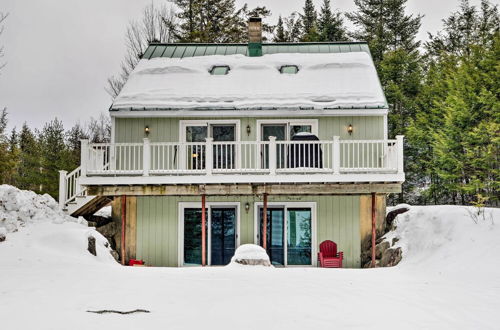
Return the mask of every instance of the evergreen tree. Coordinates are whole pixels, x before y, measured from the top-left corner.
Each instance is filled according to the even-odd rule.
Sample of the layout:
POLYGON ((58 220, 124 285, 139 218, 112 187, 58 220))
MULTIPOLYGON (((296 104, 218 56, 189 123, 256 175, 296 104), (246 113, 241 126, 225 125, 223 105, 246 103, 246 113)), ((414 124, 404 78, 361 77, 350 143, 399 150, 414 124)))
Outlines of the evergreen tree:
MULTIPOLYGON (((70 164, 71 162, 73 168, 80 166, 81 146, 81 140, 90 138, 82 126, 78 123, 72 127, 66 134, 67 138, 67 144, 70 160, 70 164)), ((100 133, 93 133, 94 137, 97 136, 97 139, 101 140, 99 137, 100 133)), ((108 140, 103 138, 102 140, 108 140)))
POLYGON ((274 37, 273 40, 275 42, 286 42, 287 40, 286 38, 284 24, 281 16, 280 14, 276 28, 276 32, 274 37))
POLYGON ((458 11, 454 12, 447 19, 443 20, 443 31, 439 32, 435 35, 429 33, 429 41, 425 43, 428 54, 435 57, 440 55, 444 52, 458 56, 468 55, 472 46, 476 44, 481 44, 485 45, 491 43, 495 34, 499 32, 500 26, 500 17, 497 5, 493 6, 489 1, 482 0, 480 10, 474 6, 470 5, 469 0, 462 0, 458 11))
POLYGON ((341 13, 333 13, 331 7, 330 0, 324 0, 323 4, 321 8, 318 21, 319 41, 343 41, 347 40, 347 34, 341 13))
POLYGON ((312 0, 305 0, 305 4, 303 8, 303 13, 301 16, 303 30, 303 34, 301 40, 308 42, 314 41, 318 41, 320 38, 317 25, 317 14, 312 0))
POLYGON ((10 162, 8 150, 9 147, 8 138, 6 134, 7 122, 8 124, 7 115, 7 110, 5 107, 0 113, 0 184, 6 183, 8 175, 10 171, 10 162))
POLYGON ((58 194, 58 188, 59 170, 72 170, 68 149, 65 144, 64 134, 64 129, 61 121, 56 118, 44 126, 40 136, 41 142, 43 175, 42 178, 42 188, 43 192, 48 193, 57 200, 58 194))
POLYGON ((29 128, 25 122, 19 135, 19 147, 20 151, 17 169, 16 183, 18 188, 27 190, 40 191, 40 187, 42 179, 41 160, 41 153, 40 146, 34 133, 29 128))
POLYGON ((347 14, 348 18, 357 26, 358 30, 351 34, 354 39, 368 42, 374 60, 377 66, 382 60, 385 52, 402 48, 410 53, 418 49, 420 42, 415 39, 421 24, 422 15, 415 16, 405 14, 405 8, 407 0, 354 0, 359 11, 347 14))
POLYGON ((11 132, 10 136, 8 140, 8 148, 7 152, 8 166, 7 164, 5 183, 16 186, 15 176, 16 177, 17 166, 19 161, 18 135, 14 127, 11 132))

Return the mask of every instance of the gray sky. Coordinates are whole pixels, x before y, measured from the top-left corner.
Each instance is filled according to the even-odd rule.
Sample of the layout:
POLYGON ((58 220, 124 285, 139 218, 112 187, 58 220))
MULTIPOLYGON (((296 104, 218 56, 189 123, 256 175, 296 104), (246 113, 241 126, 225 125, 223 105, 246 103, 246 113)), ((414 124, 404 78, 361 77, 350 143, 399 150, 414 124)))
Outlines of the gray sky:
MULTIPOLYGON (((7 65, 0 75, 0 107, 8 106, 10 129, 14 126, 20 127, 25 120, 30 127, 40 127, 49 120, 57 117, 63 121, 66 127, 70 127, 78 120, 84 122, 91 116, 96 116, 108 109, 111 99, 104 90, 107 77, 119 72, 119 65, 124 53, 124 32, 129 21, 140 17, 142 8, 152 0, 0 0, 0 11, 9 12, 5 32, 0 38, 0 43, 5 45, 7 65)), ((441 26, 441 19, 457 8, 459 0, 408 0, 408 12, 425 14, 419 38, 426 39, 427 31, 436 32, 441 26)), ((279 14, 286 16, 291 12, 300 10, 305 0, 236 0, 240 5, 246 2, 251 6, 266 5, 273 13, 272 21, 276 21, 279 14)), ((333 6, 343 11, 353 11, 355 7, 352 0, 332 0, 333 6)), ((472 0, 472 4, 478 4, 481 0, 472 0)), ((317 7, 323 1, 315 0, 317 7)), ((162 0, 153 0, 158 4, 162 0)), ((497 4, 500 0, 493 0, 497 4)))

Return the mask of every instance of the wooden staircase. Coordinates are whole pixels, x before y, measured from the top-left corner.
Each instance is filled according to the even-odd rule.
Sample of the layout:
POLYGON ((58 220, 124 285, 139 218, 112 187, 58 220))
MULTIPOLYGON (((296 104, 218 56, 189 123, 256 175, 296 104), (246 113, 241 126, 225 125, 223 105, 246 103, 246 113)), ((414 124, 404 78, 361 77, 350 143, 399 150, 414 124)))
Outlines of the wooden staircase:
POLYGON ((112 198, 105 196, 77 196, 75 201, 68 203, 66 207, 66 212, 70 215, 74 217, 92 215, 101 209, 109 204, 112 200, 112 198))

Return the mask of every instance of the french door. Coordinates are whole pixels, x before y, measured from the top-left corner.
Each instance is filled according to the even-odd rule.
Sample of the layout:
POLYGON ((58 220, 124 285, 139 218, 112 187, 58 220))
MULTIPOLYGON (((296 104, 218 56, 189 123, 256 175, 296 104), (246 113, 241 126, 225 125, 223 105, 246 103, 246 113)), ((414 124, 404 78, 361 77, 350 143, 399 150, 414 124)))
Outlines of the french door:
MULTIPOLYGON (((227 265, 230 261, 235 252, 237 241, 237 211, 236 207, 210 206, 206 208, 206 234, 207 240, 206 259, 208 265, 227 265)), ((201 218, 202 212, 201 208, 183 208, 183 265, 201 265, 202 261, 202 233, 201 218)))
MULTIPOLYGON (((273 206, 267 208, 267 252, 273 265, 281 266, 296 265, 312 265, 313 261, 312 256, 312 207, 302 207, 298 208, 283 206, 273 206)), ((263 208, 259 207, 259 244, 263 246, 263 208)))
POLYGON ((232 142, 236 141, 236 124, 211 124, 207 123, 202 125, 198 125, 194 124, 185 126, 185 140, 188 144, 186 148, 185 156, 183 158, 185 162, 184 168, 191 170, 201 170, 205 169, 206 163, 205 157, 206 153, 205 146, 206 138, 211 137, 215 143, 213 146, 213 163, 212 165, 214 169, 232 169, 236 167, 236 144, 232 143, 221 143, 224 142, 232 142))

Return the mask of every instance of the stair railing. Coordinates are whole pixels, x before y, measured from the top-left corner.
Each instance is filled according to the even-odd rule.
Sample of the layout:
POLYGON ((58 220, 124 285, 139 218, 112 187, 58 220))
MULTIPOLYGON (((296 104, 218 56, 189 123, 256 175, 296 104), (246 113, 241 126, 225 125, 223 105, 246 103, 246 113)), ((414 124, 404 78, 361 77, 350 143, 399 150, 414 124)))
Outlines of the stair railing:
POLYGON ((59 204, 62 209, 65 209, 70 202, 75 201, 77 196, 87 196, 86 188, 85 188, 79 184, 79 179, 82 173, 80 166, 74 170, 68 174, 67 171, 63 170, 59 171, 59 204))

